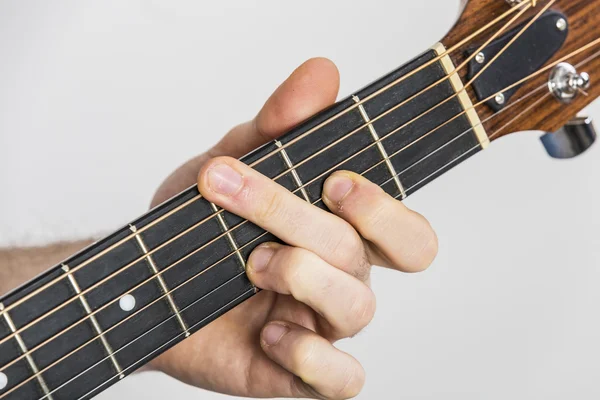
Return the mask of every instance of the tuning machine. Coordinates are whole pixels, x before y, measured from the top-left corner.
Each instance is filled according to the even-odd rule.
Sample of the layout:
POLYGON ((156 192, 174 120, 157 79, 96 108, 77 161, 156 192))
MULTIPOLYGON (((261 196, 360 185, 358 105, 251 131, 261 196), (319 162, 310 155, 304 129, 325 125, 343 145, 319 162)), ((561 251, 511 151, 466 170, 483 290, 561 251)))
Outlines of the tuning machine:
POLYGON ((580 93, 587 95, 586 91, 590 86, 590 76, 585 72, 579 73, 575 67, 570 64, 564 62, 557 65, 552 71, 548 83, 549 90, 559 101, 565 104, 571 103, 580 93))
POLYGON ((596 139, 596 132, 591 118, 587 117, 576 117, 556 132, 552 133, 548 133, 542 136, 541 140, 546 150, 551 157, 559 159, 566 159, 575 157, 583 153, 592 146, 596 139))

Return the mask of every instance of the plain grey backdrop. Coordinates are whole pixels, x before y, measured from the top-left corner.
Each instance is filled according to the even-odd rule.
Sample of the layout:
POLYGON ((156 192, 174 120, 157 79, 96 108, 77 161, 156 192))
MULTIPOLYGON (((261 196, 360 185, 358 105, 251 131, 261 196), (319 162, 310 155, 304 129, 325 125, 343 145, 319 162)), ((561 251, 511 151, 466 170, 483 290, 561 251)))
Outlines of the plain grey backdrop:
MULTIPOLYGON (((236 123, 251 118, 271 92, 299 64, 313 55, 332 58, 342 71, 342 95, 346 95, 415 56, 443 37, 457 16, 460 0, 348 0, 256 1, 152 0, 58 1, 0 0, 0 245, 27 245, 106 234, 144 212, 156 187, 176 166, 207 148, 236 123)), ((405 203, 428 217, 440 237, 440 255, 428 272, 414 276, 376 269, 372 283, 378 295, 378 314, 370 327, 353 339, 339 345, 363 362, 369 378, 360 399, 597 399, 600 395, 600 290, 600 145, 575 160, 558 162, 547 157, 535 131, 505 138, 416 194, 405 203)), ((161 374, 145 373, 129 378, 101 395, 99 399, 220 399, 224 397, 185 386, 161 374)), ((600 119, 600 103, 588 110, 600 119)))

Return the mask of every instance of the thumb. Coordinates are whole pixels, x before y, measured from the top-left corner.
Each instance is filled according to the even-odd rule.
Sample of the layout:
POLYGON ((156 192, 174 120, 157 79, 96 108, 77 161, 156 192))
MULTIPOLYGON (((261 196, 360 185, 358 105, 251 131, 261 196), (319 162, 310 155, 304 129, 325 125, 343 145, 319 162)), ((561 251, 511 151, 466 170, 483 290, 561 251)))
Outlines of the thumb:
POLYGON ((239 158, 265 143, 271 141, 316 113, 335 103, 339 88, 339 74, 337 68, 332 61, 322 58, 315 58, 307 61, 295 70, 287 80, 283 82, 267 101, 254 120, 240 125, 234 128, 209 151, 190 160, 180 167, 165 180, 156 193, 151 203, 151 207, 159 204, 196 183, 198 173, 203 165, 209 158, 224 155, 239 158))
POLYGON ((212 156, 220 156, 225 155, 238 158, 248 153, 261 145, 274 139, 313 115, 334 103, 338 94, 339 86, 339 74, 336 66, 330 60, 323 58, 315 58, 309 60, 296 69, 290 76, 272 95, 254 120, 240 125, 231 130, 210 152, 212 156))

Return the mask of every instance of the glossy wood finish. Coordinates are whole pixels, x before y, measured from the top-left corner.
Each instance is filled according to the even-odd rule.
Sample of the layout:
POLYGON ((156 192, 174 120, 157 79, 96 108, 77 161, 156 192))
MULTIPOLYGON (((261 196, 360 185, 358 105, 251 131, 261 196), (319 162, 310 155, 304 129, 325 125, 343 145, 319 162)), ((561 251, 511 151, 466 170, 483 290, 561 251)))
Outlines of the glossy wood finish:
MULTIPOLYGON (((562 104, 553 97, 546 88, 532 95, 533 91, 547 84, 549 71, 536 76, 524 84, 511 99, 507 106, 519 101, 519 104, 504 111, 483 124, 493 140, 511 133, 529 130, 538 130, 552 132, 557 130, 600 95, 600 43, 567 61, 575 65, 597 54, 599 56, 585 63, 578 71, 588 72, 592 79, 592 85, 588 92, 588 96, 579 95, 575 101, 568 105, 562 104), (528 95, 525 100, 518 100, 528 95)), ((584 46, 600 37, 600 0, 557 0, 550 9, 559 10, 568 17, 570 31, 567 39, 561 50, 545 65, 549 65, 584 46)), ((510 6, 503 0, 471 0, 461 3, 463 11, 456 24, 442 42, 448 49, 456 44, 479 28, 490 22, 508 10, 510 6)), ((536 15, 551 0, 537 0, 537 6, 529 9, 515 25, 536 15)), ((484 104, 475 108, 483 121, 493 115, 493 111, 484 104)), ((465 46, 451 55, 456 66, 465 60, 464 50, 470 46, 465 46)), ((473 40, 473 45, 482 45, 494 32, 494 28, 473 40)), ((466 67, 459 72, 466 83, 466 67)), ((472 90, 469 91, 474 103, 478 102, 472 90)), ((504 25, 504 21, 496 25, 497 30, 504 25)))

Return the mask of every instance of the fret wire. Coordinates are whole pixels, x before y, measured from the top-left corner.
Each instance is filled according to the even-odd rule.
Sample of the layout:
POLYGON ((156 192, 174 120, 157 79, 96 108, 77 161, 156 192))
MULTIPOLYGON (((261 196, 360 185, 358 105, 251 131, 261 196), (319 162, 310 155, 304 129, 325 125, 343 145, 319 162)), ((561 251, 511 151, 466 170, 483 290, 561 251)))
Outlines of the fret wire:
MULTIPOLYGON (((407 189, 407 192, 413 189, 445 168, 469 154, 478 148, 479 145, 472 147, 462 154, 456 157, 446 164, 424 178, 407 189)), ((510 121, 491 135, 490 139, 495 138, 503 129, 522 116, 536 107, 550 96, 550 92, 546 94, 529 106, 510 121)), ((417 165, 424 160, 437 152, 474 129, 475 128, 470 128, 436 150, 412 164, 400 173, 400 175, 417 165)), ((548 87, 545 83, 527 95, 522 97, 516 102, 511 105, 514 106, 529 97, 541 90, 542 90, 548 87)), ((505 111, 508 107, 493 114, 480 124, 482 124, 505 111)), ((386 180, 382 185, 389 183, 391 179, 386 180)))
MULTIPOLYGON (((578 50, 564 57, 553 64, 550 65, 545 68, 545 70, 549 69, 553 67, 557 64, 568 59, 569 58, 578 54, 599 43, 600 43, 600 39, 598 39, 594 41, 585 46, 578 50)), ((157 250, 163 246, 169 243, 173 240, 186 233, 188 232, 186 230, 179 235, 172 239, 166 242, 162 245, 155 249, 153 251, 157 250)), ((484 100, 474 105, 473 108, 477 107, 495 96, 494 94, 487 99, 484 99, 484 100)), ((192 229, 196 227, 200 224, 209 219, 211 217, 207 217, 206 219, 197 224, 191 228, 189 229, 192 229)), ((140 260, 135 260, 135 261, 126 267, 119 271, 117 272, 121 272, 131 265, 140 260)), ((526 78, 521 81, 515 84, 511 85, 512 86, 510 87, 520 84, 528 79, 526 78)), ((325 174, 321 174, 321 175, 314 179, 310 182, 305 185, 308 185, 314 181, 319 178, 325 174)), ((239 227, 249 221, 243 221, 243 222, 239 224, 234 227, 235 228, 239 227)), ((99 283, 102 283, 117 274, 113 274, 113 276, 108 276, 110 277, 105 278, 105 280, 99 283)), ((363 149, 358 153, 352 156, 351 158, 352 158, 367 149, 363 149)), ((539 73, 533 74, 529 77, 536 76, 542 72, 537 72, 539 73)), ((83 321, 84 320, 80 320, 80 321, 74 324, 71 328, 79 323, 83 321)), ((392 155, 393 156, 406 148, 406 147, 397 152, 392 155)), ((505 110, 511 106, 509 106, 500 111, 501 112, 505 111, 505 110)), ((7 339, 2 339, 4 340, 0 340, 0 344, 2 343, 7 339)), ((205 245, 210 245, 214 240, 210 242, 205 245)), ((507 90, 511 87, 505 89, 501 90, 503 91, 507 90)), ((491 117, 484 121, 485 122, 491 118, 491 117)), ((346 163, 347 160, 342 161, 346 163)), ((202 249, 203 248, 196 250, 198 251, 202 249)), ((497 114, 495 114, 491 116, 495 116, 497 114)), ((441 127, 439 127, 435 129, 439 129, 441 127)), ((110 302, 107 306, 111 304, 110 302)), ((517 103, 513 103, 513 105, 515 104, 517 103)), ((469 129, 467 132, 470 131, 469 129)), ((219 211, 222 212, 223 210, 219 211)), ((339 163, 338 166, 340 165, 339 163)))
MULTIPOLYGON (((236 242, 233 237, 231 232, 227 232, 227 237, 230 244, 235 251, 238 258, 245 271, 246 268, 246 262, 243 257, 240 251, 236 242)), ((228 231, 229 228, 225 220, 220 212, 218 208, 215 204, 211 202, 210 204, 213 210, 217 213, 216 215, 219 223, 221 227, 224 231, 228 231)))
MULTIPOLYGON (((196 278, 231 256, 237 252, 233 252, 216 262, 201 272, 191 277, 170 291, 168 294, 170 294, 184 286, 196 278)), ((166 295, 163 295, 139 310, 126 319, 118 323, 105 332, 108 332, 115 328, 130 318, 136 315, 162 299, 166 295)), ((518 102, 522 101, 533 93, 520 99, 509 106, 499 111, 484 121, 482 122, 486 122, 495 116, 518 104, 518 102)), ((240 250, 251 244, 267 234, 267 231, 240 248, 240 250)), ((382 164, 385 161, 381 161, 361 173, 362 176, 367 173, 377 166, 382 164)), ((460 134, 459 136, 443 146, 444 147, 453 141, 456 140, 473 129, 472 127, 470 129, 460 134)), ((135 288, 131 289, 129 293, 140 287, 152 279, 151 277, 148 280, 141 283, 135 288)), ((230 232, 249 221, 246 220, 230 229, 230 232)), ((400 174, 404 173, 418 163, 414 164, 400 173, 400 174)), ((312 203, 313 205, 322 200, 321 198, 312 203)), ((401 150, 391 155, 393 156, 398 154, 401 150)), ((79 347, 81 348, 86 346, 89 342, 79 347)), ((391 179, 382 184, 381 186, 391 181, 391 179)), ((544 85, 539 88, 546 87, 544 85)), ((102 311, 100 309, 95 312, 102 311)), ((318 177, 313 180, 319 179, 318 177)))
MULTIPOLYGON (((427 179, 446 167, 450 165, 471 152, 481 146, 479 145, 473 147, 465 153, 458 157, 452 160, 422 180, 417 183, 406 190, 407 192, 411 190, 415 187, 419 185, 422 181, 427 179)), ((194 279, 215 266, 222 261, 223 261, 236 253, 233 252, 223 258, 216 263, 210 266, 197 275, 193 276, 184 282, 171 291, 174 291, 184 286, 194 279)), ((236 279, 244 274, 241 273, 220 286, 220 287, 214 290, 196 301, 185 308, 184 310, 205 298, 212 293, 225 285, 235 279, 236 279)), ((140 338, 144 336, 161 325, 165 322, 173 317, 173 315, 151 329, 129 343, 115 352, 116 353, 140 338)), ((97 363, 62 385, 62 386, 54 390, 58 390, 62 387, 90 370, 106 359, 102 359, 97 363)), ((265 236, 269 232, 265 232, 259 236, 243 246, 241 247, 243 248, 249 245, 260 238, 265 236)), ((150 306, 155 302, 160 300, 162 297, 157 299, 136 312, 137 314, 150 306)), ((67 357, 71 355, 87 345, 89 343, 86 343, 79 348, 74 350, 73 352, 65 357, 67 357)), ((114 326, 109 329, 110 330, 115 328, 126 321, 124 320, 118 323, 114 326)), ((472 130, 474 128, 470 128, 470 129, 462 133, 459 137, 472 130)), ((321 198, 312 203, 313 205, 323 200, 321 198)), ((387 184, 385 183, 391 182, 393 178, 391 178, 384 183, 380 186, 387 184)), ((253 290, 248 291, 239 297, 242 297, 255 289, 251 289, 253 290)), ((499 114, 506 109, 506 108, 494 114, 493 116, 499 114)), ((124 370, 126 371, 131 368, 136 364, 134 364, 124 370)), ((384 161, 380 161, 377 165, 381 164, 384 161)), ((126 319, 128 319, 134 316, 134 314, 126 319)), ((48 368, 52 368, 52 365, 47 367, 48 368)), ((109 381, 115 378, 113 376, 109 381)), ((397 198, 401 195, 397 195, 396 198, 397 198)), ((361 174, 367 173, 366 171, 361 174)), ((93 392, 96 388, 89 393, 93 392)), ((180 334, 176 338, 182 335, 180 334)), ((219 311, 218 309, 215 313, 219 311)), ((199 325, 202 321, 198 323, 199 325)), ((44 398, 43 396, 40 400, 44 398)))
MULTIPOLYGON (((223 306, 192 326, 191 329, 193 329, 220 312, 224 309, 230 306, 246 296, 254 292, 254 289, 250 289, 223 306)), ((179 334, 149 353, 124 370, 126 371, 136 368, 139 362, 151 356, 155 353, 168 346, 175 341, 179 339, 182 334, 179 334)), ((80 376, 86 373, 98 365, 99 363, 93 365, 55 390, 55 391, 65 386, 80 376)), ((100 385, 90 391, 81 397, 84 397, 94 392, 117 377, 113 376, 100 385)), ((125 348, 141 338, 142 337, 150 331, 148 331, 133 340, 121 348, 117 352, 125 348)), ((45 396, 37 400, 42 400, 46 398, 45 396)), ((151 329, 154 329, 160 325, 158 325, 151 329)), ((166 319, 161 324, 167 321, 166 319)))
MULTIPOLYGON (((575 55, 576 55, 600 42, 600 39, 599 39, 592 42, 578 50, 560 60, 555 63, 557 63, 561 62, 575 55)), ((523 100, 527 97, 529 97, 529 95, 527 95, 517 101, 513 103, 508 107, 505 108, 499 112, 495 114, 494 114, 489 118, 484 121, 485 122, 486 122, 496 115, 515 105, 519 102, 523 100)), ((585 60, 581 63, 577 65, 579 66, 582 65, 590 60, 594 58, 594 56, 585 60)), ((232 230, 242 225, 248 221, 243 221, 243 222, 235 226, 232 230)), ((474 107, 478 106, 488 100, 484 100, 476 105, 472 107, 474 107)), ((472 130, 474 128, 472 128, 460 135, 463 135, 468 132, 472 130)), ((81 322, 82 321, 79 321, 71 327, 71 328, 81 322)), ((549 65, 548 68, 552 67, 554 65, 549 65)), ((489 97, 492 99, 493 95, 489 97)), ((13 363, 14 361, 10 363, 9 364, 9 365, 13 363)), ((530 95, 533 94, 532 92, 530 95)), ((316 204, 316 201, 315 203, 312 204, 316 204)), ((70 329, 69 327, 67 330, 70 329)), ((316 179, 319 177, 315 178, 316 179)), ((63 333, 65 332, 64 330, 63 333)))
MULTIPOLYGON (((477 126, 481 126, 495 117, 503 113, 509 109, 517 105, 521 102, 532 96, 541 90, 542 90, 548 87, 545 83, 534 90, 518 99, 506 107, 496 112, 481 122, 463 132, 448 142, 418 160, 397 174, 400 176, 413 168, 417 165, 452 143, 461 138, 465 135, 475 130, 477 126)), ((392 154, 390 157, 394 157, 411 145, 411 143, 392 154)), ((482 145, 478 144, 468 151, 472 151, 482 145)), ((380 186, 390 183, 391 179, 386 180, 388 181, 383 182, 380 186)), ((375 167, 374 166, 362 173, 367 173, 375 167)), ((408 189, 406 189, 407 193, 411 189, 415 187, 415 184, 408 189)), ((491 134, 490 139, 491 139, 495 136, 491 134)))
MULTIPOLYGON (((421 183, 453 163, 464 157, 479 147, 481 146, 479 145, 473 147, 466 152, 462 154, 462 155, 455 158, 423 179, 407 189, 407 192, 411 190, 415 187, 421 184, 421 183)), ((93 366, 92 366, 87 370, 83 372, 79 375, 71 379, 73 380, 77 378, 77 377, 95 367, 98 363, 93 366)), ((251 292, 252 291, 247 291, 247 292, 243 294, 235 300, 230 303, 228 304, 230 304, 238 300, 238 299, 251 292)), ((161 346, 143 358, 142 359, 146 358, 147 357, 155 352, 160 350, 161 346)), ((546 95, 535 103, 536 104, 548 97, 548 95, 546 95)), ((98 387, 93 389, 92 391, 88 392, 88 394, 98 389, 98 388, 102 386, 102 385, 98 387)), ((491 138, 492 138, 497 135, 499 131, 498 131, 491 136, 491 138)), ((383 185, 384 185, 389 182, 394 178, 392 178, 382 184, 383 185)), ((139 361, 138 362, 129 367, 128 369, 133 368, 139 361)), ((499 111, 493 115, 498 115, 503 111, 499 111)), ((181 334, 172 339, 172 341, 177 339, 181 334)), ((398 194, 400 195, 394 196, 397 198, 401 196, 403 194, 398 194)), ((108 382, 116 377, 111 377, 107 382, 108 382)), ((315 204, 321 200, 321 198, 314 203, 312 204, 315 204)), ((463 135, 467 132, 463 132, 459 137, 463 135)), ((235 279, 241 275, 239 275, 231 279, 235 279)), ((165 346, 171 342, 167 342, 167 344, 162 345, 165 346)), ((518 100, 522 101, 524 99, 522 98, 518 100)), ((543 89, 544 86, 539 87, 543 89)), ((470 128, 471 131, 474 128, 470 128)), ((192 277, 193 280, 196 277, 192 277)), ((136 340, 140 338, 137 338, 133 340, 136 340)), ((204 322, 202 321, 197 324, 204 322)), ((101 360, 100 362, 104 361, 105 360, 101 360)), ((215 313, 219 311, 218 309, 215 313)), ((148 333, 147 331, 145 334, 148 333)), ((69 382, 65 383, 68 384, 69 382)), ((57 390, 61 388, 56 389, 57 390)), ((453 139, 454 140, 457 138, 453 139)), ((261 235, 262 236, 265 234, 261 235)), ((255 239, 256 240, 259 238, 255 239)), ((208 318, 211 316, 207 317, 208 318)), ((65 385, 64 383, 63 386, 65 385)))
MULTIPOLYGON (((409 190, 413 188, 413 187, 417 185, 413 185, 410 189, 409 187, 409 190)), ((444 168, 443 166, 442 169, 444 168)), ((464 156, 464 155, 463 154, 463 156, 464 156)), ((452 163, 452 162, 451 161, 451 163, 452 163)), ((434 172, 434 174, 435 174, 435 173, 434 172)))
MULTIPOLYGON (((436 62, 455 51, 495 25, 502 20, 528 3, 521 3, 507 11, 454 46, 430 61, 416 69, 392 82, 376 92, 362 100, 363 103, 383 93, 404 80, 436 62)), ((199 195, 189 200, 142 228, 140 228, 140 232, 143 232, 169 216, 187 206, 203 196, 199 195)), ((74 272, 95 260, 133 237, 132 234, 97 254, 76 267, 72 268, 74 272)), ((9 311, 31 297, 25 297, 5 308, 9 311)), ((62 278, 53 281, 31 293, 27 296, 32 296, 38 293, 62 278)), ((345 112, 339 113, 332 117, 331 122, 340 117, 351 110, 344 110, 345 112)), ((258 161, 251 165, 255 166, 258 161)), ((352 108, 356 107, 355 104, 352 108)))
MULTIPOLYGON (((94 314, 92 316, 92 310, 88 303, 86 298, 82 295, 80 298, 80 301, 88 317, 87 317, 91 322, 95 331, 96 331, 97 337, 92 340, 99 338, 104 348, 110 356, 113 352, 112 348, 108 342, 100 325, 94 314)), ((77 294, 81 294, 81 290, 77 281, 67 265, 63 263, 62 270, 67 274, 69 282, 77 294)), ((113 366, 117 372, 121 374, 121 378, 123 378, 122 369, 116 358, 112 357, 110 359, 113 366)))
MULTIPOLYGON (((34 373, 33 377, 37 379, 39 385, 42 390, 46 395, 49 400, 53 400, 50 392, 48 387, 35 362, 24 341, 20 335, 16 333, 15 339, 29 366, 34 373)), ((7 311, 3 316, 9 328, 13 333, 16 331, 16 327, 7 311)), ((4 311, 5 309, 4 305, 0 302, 0 311, 4 311)), ((19 384, 19 386, 31 380, 31 377, 25 381, 19 384)), ((13 388, 11 391, 15 389, 13 388)))
MULTIPOLYGON (((350 137, 355 134, 404 105, 413 100, 425 92, 442 83, 449 80, 463 68, 482 50, 486 47, 523 14, 529 7, 529 6, 522 10, 481 46, 451 73, 445 76, 419 92, 372 119, 367 123, 344 135, 296 164, 294 168, 297 168, 350 137)), ((440 106, 459 96, 461 92, 465 92, 468 87, 466 84, 462 90, 447 98, 443 101, 425 112, 414 118, 368 147, 377 145, 381 140, 415 122, 440 106)), ((347 109, 348 110, 359 107, 372 97, 372 95, 366 97, 347 109)), ((272 179, 276 180, 281 177, 290 172, 290 169, 284 171, 272 179)), ((442 58, 446 56, 450 51, 448 50, 439 55, 442 58)), ((491 62, 482 68, 484 71, 491 66, 491 62)), ((290 142, 285 145, 281 146, 282 149, 294 143, 290 142)), ((457 117, 464 114, 475 107, 466 110, 457 117)), ((538 18, 543 13, 540 13, 534 18, 538 18)), ((251 166, 255 165, 258 161, 250 165, 251 166)), ((551 0, 551 4, 557 0, 551 0)), ((501 52, 506 51, 505 47, 501 52)), ((524 33, 521 30, 520 34, 524 33)), ((483 104, 483 102, 477 104, 483 104)))
MULTIPOLYGON (((425 180, 434 175, 448 166, 465 156, 479 147, 481 146, 479 145, 473 147, 465 153, 458 157, 452 160, 422 180, 415 184, 410 187, 407 191, 411 190, 417 186, 425 180)), ((532 93, 528 94, 528 95, 521 98, 504 109, 497 112, 481 123, 486 122, 495 116, 500 114, 509 108, 514 106, 528 97, 532 95, 536 92, 545 87, 545 85, 542 85, 532 93)), ((196 278, 207 270, 215 266, 218 263, 215 263, 200 273, 190 278, 171 291, 172 292, 182 287, 188 283, 192 280, 196 278)), ((161 297, 157 299, 153 302, 149 304, 126 319, 127 320, 132 317, 136 314, 142 311, 161 299, 162 295, 161 297)), ((254 239, 249 243, 248 243, 241 248, 249 245, 251 243, 266 235, 269 232, 265 232, 258 237, 254 239)), ((96 339, 94 338, 89 342, 81 346, 65 357, 65 358, 79 350, 84 347, 92 341, 96 339)), ((451 141, 453 141, 474 129, 474 126, 460 135, 456 138, 451 141)), ((115 328, 126 321, 124 320, 118 323, 114 326, 110 328, 107 332, 115 328)), ((222 286, 242 275, 242 273, 233 278, 229 281, 220 286, 222 286)), ((400 174, 404 173, 418 163, 418 162, 406 169, 402 172, 400 174)), ((393 177, 380 185, 382 186, 391 181, 393 177)), ((224 260, 235 253, 232 253, 227 256, 221 260, 219 262, 224 260)), ((316 204, 323 199, 319 199, 311 204, 316 204)), ((497 132, 489 138, 492 138, 498 134, 497 132)), ((361 173, 364 174, 369 171, 368 170, 361 173)), ((538 104, 543 98, 537 101, 538 104)), ((383 162, 379 162, 377 165, 381 164, 383 162)), ((210 293, 203 297, 203 298, 209 295, 210 293)), ((444 147, 448 144, 446 144, 441 147, 444 147)), ((196 302, 201 300, 202 298, 196 301, 196 302)), ((52 367, 51 365, 46 368, 52 367)), ((172 315, 169 319, 173 317, 172 315)), ((371 167, 369 170, 373 168, 371 167)), ((600 55, 600 53, 597 54, 600 55)))
MULTIPOLYGON (((70 382, 74 380, 86 372, 110 358, 115 356, 119 352, 128 347, 134 342, 145 336, 172 319, 177 317, 175 314, 168 317, 133 340, 118 349, 85 370, 57 388, 53 389, 52 393, 58 390, 70 382)), ((95 338, 92 339, 62 357, 38 372, 40 374, 47 371, 85 347, 95 340, 95 338)), ((240 273, 219 286, 187 306, 182 309, 182 312, 188 309, 225 286, 229 283, 243 275, 245 273, 240 273)), ((9 391, 0 395, 0 399, 9 394, 36 377, 36 375, 33 375, 13 388, 9 391)), ((116 324, 105 332, 109 332, 119 326, 126 321, 130 319, 143 310, 142 309, 116 324)), ((163 295, 152 303, 153 304, 165 297, 163 295)), ((177 336, 185 335, 186 332, 182 332, 177 336)), ((129 368, 125 368, 122 372, 124 374, 129 368)), ((148 304, 144 309, 145 309, 152 304, 148 304)), ((197 325, 196 323, 192 328, 197 325)))
MULTIPOLYGON (((358 107, 361 115, 365 122, 369 123, 368 127, 371 135, 377 144, 377 147, 385 162, 386 166, 390 173, 394 177, 394 181, 402 199, 406 199, 406 194, 404 188, 397 175, 394 167, 389 158, 381 140, 372 123, 368 114, 362 104, 358 107)), ((353 100, 357 103, 361 102, 359 96, 353 96, 353 100)))
MULTIPOLYGON (((469 150, 461 155, 452 160, 448 163, 437 170, 421 181, 418 182, 406 190, 409 191, 415 187, 421 184, 425 180, 434 175, 448 166, 457 161, 471 152, 481 146, 479 145, 473 147, 469 150)), ((160 347, 147 355, 143 359, 148 357, 154 353, 158 351, 163 347, 167 346, 170 342, 175 340, 179 337, 177 336, 170 341, 160 347)), ((490 136, 490 140, 499 134, 498 133, 517 118, 517 117, 500 129, 495 132, 490 136)), ((582 65, 599 56, 600 56, 600 52, 585 60, 577 66, 582 65)), ((104 383, 95 388, 87 394, 89 394, 101 387, 116 377, 112 377, 104 383)), ((534 103, 530 108, 538 104, 542 101, 546 99, 549 95, 547 94, 539 100, 534 103)), ((131 366, 126 369, 134 368, 139 362, 138 361, 131 366)), ((501 113, 504 109, 492 115, 492 117, 501 113)), ((249 291, 236 299, 235 301, 247 294, 251 292, 249 291)), ((542 88, 546 85, 541 85, 535 92, 542 88)), ((518 100, 523 101, 525 97, 518 100)), ((491 117, 484 121, 483 123, 490 119, 491 117)), ((383 185, 388 182, 391 180, 387 180, 389 181, 383 183, 383 185)), ((394 197, 398 198, 401 194, 394 197)), ((92 368, 99 364, 97 364, 91 367, 92 368)), ((523 111, 520 115, 524 114, 523 111)), ((202 323, 201 320, 198 324, 202 323)), ((474 128, 470 128, 471 131, 474 128)), ((46 397, 42 397, 40 400, 46 397)), ((82 374, 86 372, 85 370, 82 374)))
POLYGON ((276 140, 274 142, 277 147, 281 149, 280 154, 285 164, 288 169, 287 171, 291 171, 292 178, 300 191, 304 199, 308 202, 310 202, 310 199, 298 174, 295 167, 292 162, 287 152, 283 147, 283 145, 280 141, 276 140))
MULTIPOLYGON (((186 337, 191 336, 187 325, 180 313, 179 309, 170 293, 163 276, 160 274, 153 257, 149 254, 146 246, 142 238, 137 229, 134 225, 130 225, 130 229, 135 235, 135 239, 143 253, 146 260, 147 260, 154 278, 156 279, 163 293, 165 293, 167 302, 171 310, 175 313, 178 323, 185 333, 186 337)), ((132 292, 131 290, 128 294, 132 292)))
MULTIPOLYGON (((530 2, 525 2, 513 7, 496 19, 448 50, 421 66, 387 85, 370 95, 364 98, 360 103, 354 104, 348 108, 306 132, 302 134, 298 137, 285 144, 284 148, 288 147, 304 137, 314 132, 343 115, 355 109, 361 104, 374 98, 419 72, 439 61, 446 56, 458 49, 478 35, 514 12, 525 6, 525 8, 519 12, 519 16, 521 15, 532 6, 535 6, 537 0, 530 0, 530 2)), ((258 163, 270 157, 273 153, 264 156, 254 163, 258 163)), ((507 26, 518 18, 514 18, 499 30, 504 31, 507 26)), ((475 57, 477 53, 484 49, 487 44, 478 49, 472 57, 475 57)), ((557 0, 549 0, 553 2, 557 0)))
MULTIPOLYGON (((463 40, 425 64, 392 82, 372 94, 361 100, 361 104, 385 92, 396 85, 445 57, 469 42, 505 18, 525 5, 529 8, 535 1, 531 0, 531 3, 522 3, 510 9, 463 40)), ((148 229, 187 206, 200 199, 203 195, 197 195, 138 230, 142 232, 148 229)), ((71 272, 75 272, 89 264, 110 251, 118 247, 133 237, 133 235, 129 235, 73 268, 71 272)), ((64 277, 59 277, 30 293, 6 307, 6 311, 9 311, 31 298, 37 294, 60 281, 64 277)), ((290 142, 285 144, 282 148, 287 147, 300 139, 312 133, 321 127, 337 119, 358 106, 356 103, 349 108, 337 114, 318 126, 304 133, 290 142)), ((250 165, 252 167, 263 161, 267 158, 263 157, 250 165)), ((268 156, 274 156, 278 151, 269 154, 268 156)), ((1 316, 3 311, 0 311, 1 316)))
MULTIPOLYGON (((458 161, 463 158, 470 153, 477 149, 480 146, 473 146, 464 153, 456 157, 435 171, 419 181, 407 189, 407 192, 418 186, 447 167, 458 161)), ((502 130, 520 117, 521 117, 533 108, 534 108, 547 99, 552 94, 547 93, 535 102, 529 107, 491 135, 489 139, 492 139, 498 135, 502 130)), ((546 85, 541 85, 538 89, 546 88, 546 85)), ((383 185, 391 181, 389 180, 383 183, 383 185)), ((499 112, 492 115, 493 116, 499 114, 499 112)), ((395 198, 399 198, 396 195, 395 198)))

